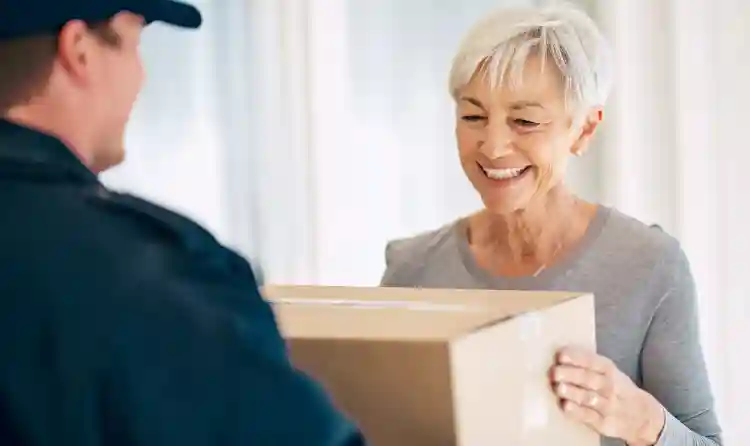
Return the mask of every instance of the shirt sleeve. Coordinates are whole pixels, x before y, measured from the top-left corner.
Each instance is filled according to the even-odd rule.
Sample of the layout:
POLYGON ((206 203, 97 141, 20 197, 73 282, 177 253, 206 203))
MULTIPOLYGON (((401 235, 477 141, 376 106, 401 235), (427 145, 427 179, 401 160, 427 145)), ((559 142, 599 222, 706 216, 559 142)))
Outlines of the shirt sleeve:
POLYGON ((397 265, 397 259, 396 261, 397 253, 396 242, 391 241, 386 244, 384 257, 385 261, 385 270, 381 277, 380 286, 383 287, 396 287, 402 285, 398 279, 399 269, 397 265))
POLYGON ((700 341, 697 301, 694 283, 687 258, 678 244, 666 257, 662 264, 665 292, 655 313, 647 333, 641 356, 641 365, 643 377, 643 388, 655 397, 665 408, 665 425, 657 446, 718 446, 722 444, 721 431, 715 412, 713 397, 700 341))
POLYGON ((263 299, 250 272, 241 278, 200 280, 190 277, 161 277, 128 290, 128 299, 118 299, 122 325, 113 330, 112 363, 106 377, 103 418, 115 444, 250 445, 364 446, 364 441, 357 427, 336 409, 322 387, 292 366, 269 304, 263 299))

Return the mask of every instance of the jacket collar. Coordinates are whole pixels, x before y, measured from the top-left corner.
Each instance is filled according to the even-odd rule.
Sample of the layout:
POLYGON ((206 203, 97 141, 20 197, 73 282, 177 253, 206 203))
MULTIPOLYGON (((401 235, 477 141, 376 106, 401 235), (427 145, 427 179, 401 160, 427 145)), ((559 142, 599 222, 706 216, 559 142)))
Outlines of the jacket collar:
POLYGON ((38 167, 40 172, 62 175, 77 182, 89 183, 98 182, 97 176, 83 164, 75 154, 59 139, 50 135, 4 119, 0 119, 0 170, 12 169, 16 166, 27 171, 38 167))

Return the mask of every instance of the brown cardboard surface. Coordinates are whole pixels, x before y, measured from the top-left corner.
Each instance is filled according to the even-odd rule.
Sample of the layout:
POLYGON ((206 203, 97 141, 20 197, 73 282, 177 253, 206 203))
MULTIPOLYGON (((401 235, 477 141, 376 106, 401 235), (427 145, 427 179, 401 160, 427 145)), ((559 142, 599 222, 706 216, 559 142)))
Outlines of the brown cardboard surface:
POLYGON ((269 286, 263 291, 272 303, 295 364, 322 383, 339 406, 359 423, 373 446, 448 446, 521 445, 598 446, 599 438, 587 429, 564 418, 549 387, 548 371, 557 349, 565 344, 595 348, 593 296, 584 293, 444 290, 300 286, 269 286))

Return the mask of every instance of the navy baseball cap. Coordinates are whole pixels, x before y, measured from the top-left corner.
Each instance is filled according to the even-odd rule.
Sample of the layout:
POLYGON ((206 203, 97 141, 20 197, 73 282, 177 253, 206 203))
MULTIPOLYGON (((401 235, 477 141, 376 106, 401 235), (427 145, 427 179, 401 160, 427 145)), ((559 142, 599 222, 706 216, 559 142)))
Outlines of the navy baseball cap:
POLYGON ((72 20, 80 20, 91 23, 106 20, 121 12, 127 11, 144 17, 146 23, 158 21, 184 28, 198 28, 202 22, 202 15, 196 7, 184 2, 172 0, 0 0, 0 40, 10 39, 58 32, 62 26, 72 20))

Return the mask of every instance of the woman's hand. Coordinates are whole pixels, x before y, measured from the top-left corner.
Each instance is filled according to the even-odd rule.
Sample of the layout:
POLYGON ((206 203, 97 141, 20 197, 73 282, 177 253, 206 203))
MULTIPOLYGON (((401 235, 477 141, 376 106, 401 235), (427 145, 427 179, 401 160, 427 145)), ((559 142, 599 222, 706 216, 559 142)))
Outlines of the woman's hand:
POLYGON ((663 409, 656 399, 638 387, 607 358, 588 351, 575 348, 566 348, 559 352, 556 362, 551 371, 551 375, 554 391, 561 400, 563 411, 572 418, 586 424, 602 435, 623 440, 630 446, 654 446, 659 438, 665 422, 663 409))

